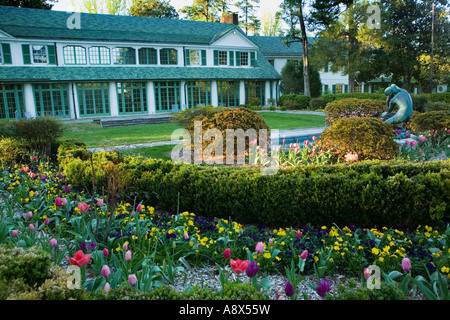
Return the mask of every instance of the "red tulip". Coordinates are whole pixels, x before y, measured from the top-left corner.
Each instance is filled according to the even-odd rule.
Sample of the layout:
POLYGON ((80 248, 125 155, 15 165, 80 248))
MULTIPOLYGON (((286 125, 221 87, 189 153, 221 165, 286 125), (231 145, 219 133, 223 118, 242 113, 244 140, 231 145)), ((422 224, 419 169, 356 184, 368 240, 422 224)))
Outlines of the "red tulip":
POLYGON ((80 250, 76 252, 74 258, 70 258, 66 256, 66 257, 71 263, 71 264, 76 266, 81 267, 87 264, 89 264, 88 263, 90 259, 90 254, 86 254, 86 255, 80 250))
POLYGON ((56 208, 57 207, 61 207, 62 205, 62 198, 58 197, 55 201, 56 208))
POLYGON ((85 213, 89 208, 89 205, 85 204, 87 203, 79 202, 78 205, 78 209, 79 209, 81 213, 85 213))
POLYGON ((308 250, 305 250, 301 253, 300 257, 303 261, 304 260, 306 259, 308 254, 308 250))
POLYGON ((235 260, 231 259, 230 261, 230 265, 233 271, 237 273, 238 274, 245 272, 246 268, 247 269, 249 262, 248 260, 244 260, 244 261, 240 259, 235 260))
POLYGON ((225 259, 229 259, 231 255, 231 252, 230 248, 227 248, 224 252, 224 257, 225 259))

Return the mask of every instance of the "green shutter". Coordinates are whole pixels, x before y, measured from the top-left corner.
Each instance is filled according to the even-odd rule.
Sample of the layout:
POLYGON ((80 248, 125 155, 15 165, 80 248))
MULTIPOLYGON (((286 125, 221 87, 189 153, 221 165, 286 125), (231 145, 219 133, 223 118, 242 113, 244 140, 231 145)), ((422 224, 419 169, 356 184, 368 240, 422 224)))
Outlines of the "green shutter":
POLYGON ((335 94, 336 94, 336 85, 332 85, 332 93, 335 94))
POLYGON ((185 63, 186 65, 190 65, 190 51, 189 49, 185 49, 185 63))
POLYGON ((217 66, 219 65, 219 52, 216 50, 214 50, 214 65, 217 66))
POLYGON ((3 58, 3 63, 6 64, 12 64, 12 60, 10 44, 3 43, 1 46, 2 46, 3 58))
POLYGON ((324 85, 324 93, 327 94, 329 93, 329 86, 328 85, 324 85))
POLYGON ((327 63, 324 69, 324 72, 328 72, 328 71, 329 65, 328 67, 329 63, 327 63))
POLYGON ((254 52, 250 52, 250 65, 254 67, 256 66, 256 53, 254 52))
POLYGON ((229 64, 230 66, 234 66, 234 51, 230 51, 229 54, 229 64))
POLYGON ((206 50, 201 50, 201 59, 202 63, 201 61, 202 66, 206 66, 207 65, 207 61, 206 50))
POLYGON ((31 64, 30 46, 26 44, 22 44, 23 62, 25 64, 31 64))
POLYGON ((55 45, 47 45, 48 54, 48 58, 49 64, 57 65, 56 64, 56 54, 55 45))
POLYGON ((240 53, 241 52, 237 51, 235 52, 236 58, 236 66, 241 66, 240 53))
POLYGON ((348 88, 349 86, 348 85, 344 85, 344 93, 348 93, 348 88))

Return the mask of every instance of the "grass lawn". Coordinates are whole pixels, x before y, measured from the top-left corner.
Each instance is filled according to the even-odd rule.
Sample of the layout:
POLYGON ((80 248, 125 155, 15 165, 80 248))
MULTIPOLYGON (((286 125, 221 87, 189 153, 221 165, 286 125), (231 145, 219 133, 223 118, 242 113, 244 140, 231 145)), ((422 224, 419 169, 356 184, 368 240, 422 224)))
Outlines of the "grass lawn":
MULTIPOLYGON (((81 122, 64 124, 65 130, 63 138, 72 138, 81 139, 85 141, 88 147, 100 147, 164 141, 171 141, 171 136, 173 131, 181 127, 173 123, 162 124, 144 125, 125 127, 121 127, 103 128, 98 124, 91 122, 81 122)), ((282 130, 321 127, 325 126, 325 117, 321 115, 297 114, 293 114, 274 112, 263 112, 261 113, 271 129, 277 129, 282 130)), ((139 148, 132 151, 133 154, 141 154, 145 156, 159 157, 163 158, 166 154, 172 150, 173 146, 163 146, 161 147, 139 148)))

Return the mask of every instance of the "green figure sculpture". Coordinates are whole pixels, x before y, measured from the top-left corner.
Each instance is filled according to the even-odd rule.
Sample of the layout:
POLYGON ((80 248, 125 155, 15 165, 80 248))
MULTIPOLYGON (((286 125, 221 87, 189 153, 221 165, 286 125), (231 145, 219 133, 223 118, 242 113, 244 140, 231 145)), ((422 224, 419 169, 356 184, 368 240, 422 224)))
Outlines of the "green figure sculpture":
POLYGON ((391 123, 395 126, 396 125, 405 128, 406 124, 411 118, 413 109, 413 105, 411 97, 407 91, 398 87, 394 83, 391 86, 385 89, 385 94, 387 97, 386 105, 387 111, 382 114, 382 118, 386 119, 385 122, 391 123), (398 111, 394 114, 392 111, 396 105, 398 107, 398 111))

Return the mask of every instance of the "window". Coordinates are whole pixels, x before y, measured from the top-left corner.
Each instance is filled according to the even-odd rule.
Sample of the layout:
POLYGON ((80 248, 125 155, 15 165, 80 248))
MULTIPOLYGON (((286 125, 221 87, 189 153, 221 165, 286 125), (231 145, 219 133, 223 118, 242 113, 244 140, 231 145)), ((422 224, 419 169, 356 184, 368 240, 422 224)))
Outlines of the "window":
POLYGON ((333 94, 337 94, 344 93, 344 85, 340 84, 336 85, 333 85, 333 94))
POLYGON ((157 63, 157 50, 152 48, 141 48, 138 50, 139 60, 139 64, 146 65, 156 65, 157 63))
POLYGON ((113 63, 116 64, 136 64, 136 51, 134 48, 128 47, 115 47, 117 48, 113 48, 113 63))
POLYGON ((140 113, 144 113, 148 112, 147 106, 146 83, 144 82, 130 82, 126 83, 116 83, 117 89, 119 108, 119 114, 140 113))
POLYGON ((167 112, 178 111, 180 108, 180 82, 170 81, 165 82, 155 82, 155 94, 156 112, 167 112))
POLYGON ((288 60, 288 63, 292 64, 293 66, 298 67, 300 62, 300 61, 296 59, 294 60, 288 60))
POLYGON ((194 107, 198 105, 207 105, 211 104, 211 82, 196 81, 186 82, 187 94, 187 103, 190 108, 194 107))
POLYGON ((43 84, 35 84, 33 85, 35 101, 36 105, 36 116, 47 116, 66 117, 70 117, 69 106, 68 84, 48 83, 43 84))
POLYGON ((84 47, 78 46, 67 46, 63 48, 64 60, 65 64, 75 65, 86 64, 87 62, 86 54, 86 50, 84 47))
POLYGON ((173 49, 161 49, 160 52, 160 64, 165 65, 174 65, 178 64, 177 59, 177 50, 173 49))
POLYGON ((237 107, 240 105, 239 98, 240 100, 239 89, 239 81, 219 81, 217 82, 218 92, 218 104, 222 106, 229 107, 237 107))
POLYGON ((79 110, 81 116, 108 115, 110 114, 109 103, 109 88, 108 83, 78 83, 77 87, 79 110))
POLYGON ((24 108, 24 103, 23 90, 21 85, 9 84, 0 84, 0 119, 8 119, 21 118, 23 114, 24 108))
POLYGON ((248 66, 249 64, 249 56, 248 52, 240 52, 240 65, 243 66, 248 66))
POLYGON ((89 50, 89 56, 90 64, 93 65, 106 65, 110 64, 110 52, 109 48, 105 47, 90 47, 89 50))
POLYGON ((45 45, 32 45, 31 47, 32 51, 33 63, 40 64, 46 64, 48 60, 47 59, 47 49, 45 45))
POLYGON ((219 59, 219 65, 227 65, 228 63, 228 52, 226 51, 219 51, 218 55, 219 59))
POLYGON ((258 99, 259 101, 259 105, 263 105, 265 102, 265 82, 263 81, 247 81, 246 83, 245 81, 246 99, 246 103, 248 104, 250 100, 254 99, 258 99))
POLYGON ((200 51, 198 50, 189 50, 190 64, 191 65, 200 65, 200 51))

